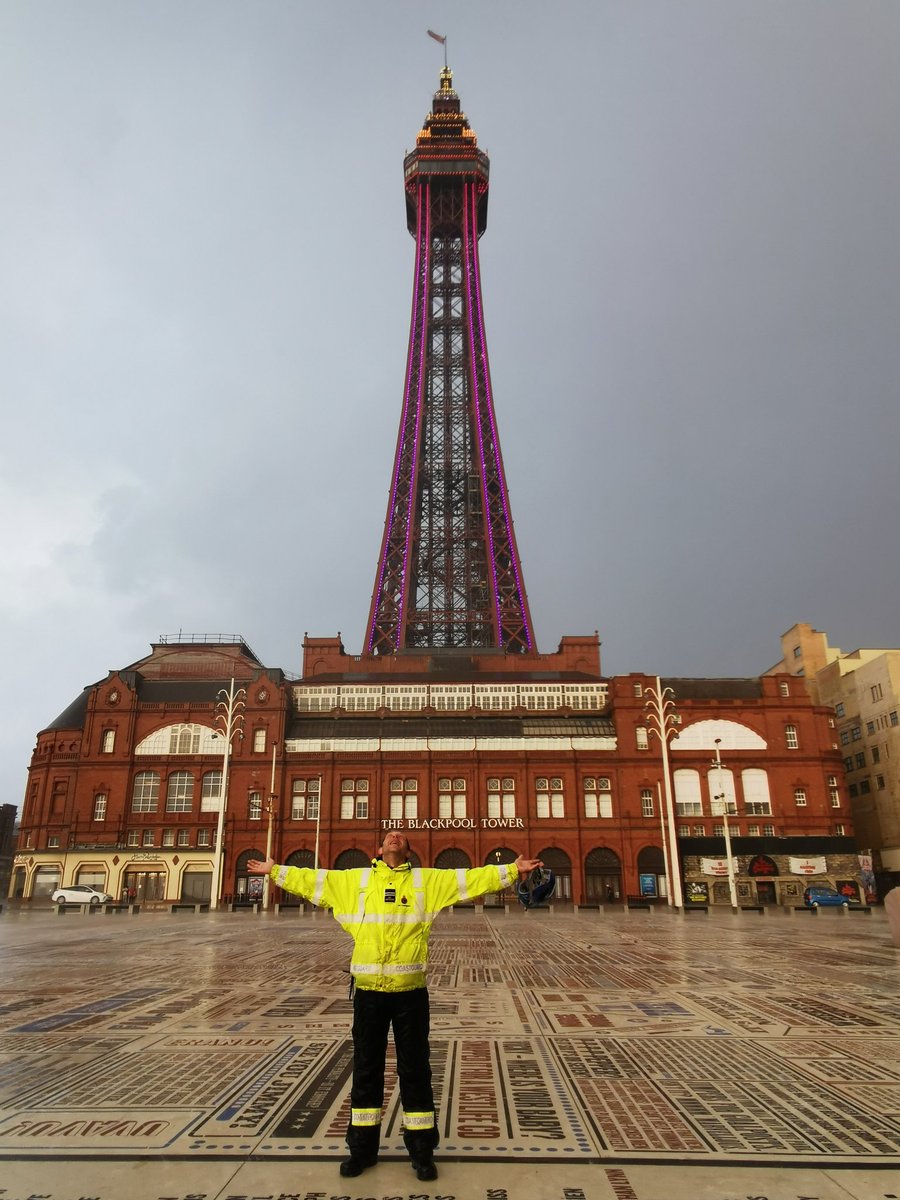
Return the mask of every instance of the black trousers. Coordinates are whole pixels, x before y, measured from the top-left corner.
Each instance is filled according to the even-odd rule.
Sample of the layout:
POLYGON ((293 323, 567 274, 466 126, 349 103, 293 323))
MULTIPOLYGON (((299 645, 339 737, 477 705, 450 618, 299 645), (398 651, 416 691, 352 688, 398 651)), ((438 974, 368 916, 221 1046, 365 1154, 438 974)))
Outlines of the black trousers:
POLYGON ((353 1044, 354 1048, 350 1122, 346 1139, 351 1152, 368 1158, 377 1155, 380 1139, 380 1119, 384 1098, 385 1062, 389 1027, 393 1028, 402 1106, 406 1122, 404 1141, 412 1159, 429 1158, 438 1141, 434 1107, 429 1038, 430 1020, 428 991, 425 987, 412 990, 392 993, 357 989, 354 994, 353 1044))

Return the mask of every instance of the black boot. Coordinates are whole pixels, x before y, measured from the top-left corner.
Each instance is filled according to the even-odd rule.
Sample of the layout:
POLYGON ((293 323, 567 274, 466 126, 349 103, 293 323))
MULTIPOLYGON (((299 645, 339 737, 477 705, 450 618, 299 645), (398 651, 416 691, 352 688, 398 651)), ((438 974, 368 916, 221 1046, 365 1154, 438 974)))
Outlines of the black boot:
POLYGON ((341 1176, 348 1177, 354 1177, 359 1175, 367 1168, 375 1165, 378 1161, 377 1156, 363 1156, 357 1153, 351 1152, 350 1157, 342 1161, 339 1168, 341 1176))
POLYGON ((436 1179, 438 1175, 437 1167, 430 1155, 428 1158, 412 1159, 410 1164, 416 1173, 418 1181, 432 1181, 436 1179))

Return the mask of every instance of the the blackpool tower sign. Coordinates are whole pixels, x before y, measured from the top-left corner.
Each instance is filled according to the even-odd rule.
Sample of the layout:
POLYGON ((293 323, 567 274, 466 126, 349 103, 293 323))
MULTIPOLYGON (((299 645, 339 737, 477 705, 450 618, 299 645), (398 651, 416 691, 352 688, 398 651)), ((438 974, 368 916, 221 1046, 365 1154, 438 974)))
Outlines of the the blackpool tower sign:
POLYGON ((412 831, 417 830, 474 830, 478 828, 487 829, 513 829, 520 830, 524 828, 523 819, 514 817, 490 817, 477 819, 465 817, 455 817, 451 818, 393 818, 383 819, 380 824, 382 830, 412 831))

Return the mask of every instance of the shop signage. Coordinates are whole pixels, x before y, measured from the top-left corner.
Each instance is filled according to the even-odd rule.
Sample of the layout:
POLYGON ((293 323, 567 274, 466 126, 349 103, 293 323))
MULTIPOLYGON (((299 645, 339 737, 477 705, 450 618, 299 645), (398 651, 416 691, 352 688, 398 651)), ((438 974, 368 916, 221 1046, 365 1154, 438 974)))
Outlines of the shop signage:
POLYGON ((826 861, 825 857, 802 858, 796 857, 789 857, 789 871, 793 874, 806 876, 826 874, 826 861))
POLYGON ((522 818, 508 817, 488 818, 477 820, 473 818, 435 818, 385 819, 380 822, 382 830, 473 830, 477 828, 488 829, 524 829, 522 818))
POLYGON ((713 876, 728 876, 728 865, 726 859, 710 858, 701 858, 701 870, 704 875, 713 876))

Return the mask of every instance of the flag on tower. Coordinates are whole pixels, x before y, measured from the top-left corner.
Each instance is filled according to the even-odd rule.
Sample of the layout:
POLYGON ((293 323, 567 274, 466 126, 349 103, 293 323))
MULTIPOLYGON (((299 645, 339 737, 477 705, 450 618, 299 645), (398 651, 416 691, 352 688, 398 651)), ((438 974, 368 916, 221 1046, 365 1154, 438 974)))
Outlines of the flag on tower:
POLYGON ((428 36, 443 45, 446 45, 446 36, 443 36, 429 29, 427 32, 428 36))

